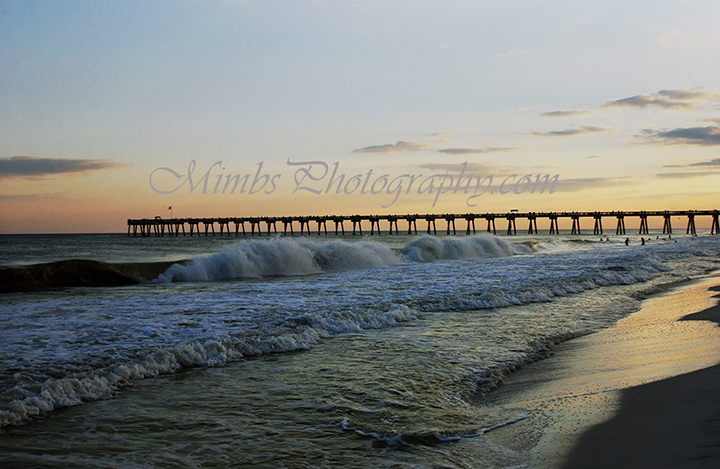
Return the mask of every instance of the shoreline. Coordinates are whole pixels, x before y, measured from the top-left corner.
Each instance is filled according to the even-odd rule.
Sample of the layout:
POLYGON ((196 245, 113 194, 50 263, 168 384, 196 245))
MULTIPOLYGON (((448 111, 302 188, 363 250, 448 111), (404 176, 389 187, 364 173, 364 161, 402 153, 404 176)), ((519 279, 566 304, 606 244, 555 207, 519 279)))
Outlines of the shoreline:
POLYGON ((716 272, 645 299, 640 310, 619 321, 612 327, 559 344, 554 355, 546 360, 529 364, 506 378, 504 383, 487 398, 493 405, 526 412, 528 419, 487 435, 488 440, 527 454, 527 467, 702 467, 711 457, 716 464, 720 455, 720 306, 720 274, 716 272), (712 411, 704 411, 706 405, 712 407, 712 411))
MULTIPOLYGON (((613 418, 584 432, 570 452, 563 467, 569 468, 616 467, 653 467, 718 467, 720 463, 720 364, 659 381, 625 389, 621 393, 619 410, 613 418)), ((720 325, 720 303, 712 307, 683 317, 680 321, 707 321, 720 325)), ((708 288, 714 292, 720 292, 720 285, 708 288)), ((717 293, 713 298, 720 298, 717 293)))

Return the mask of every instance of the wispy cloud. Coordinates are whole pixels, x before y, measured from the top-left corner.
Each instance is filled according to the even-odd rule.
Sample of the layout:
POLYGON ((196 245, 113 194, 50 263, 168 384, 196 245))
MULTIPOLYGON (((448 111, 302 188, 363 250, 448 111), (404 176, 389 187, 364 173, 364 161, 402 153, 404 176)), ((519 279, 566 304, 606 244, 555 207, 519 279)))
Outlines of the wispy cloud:
MULTIPOLYGON (((463 172, 465 176, 492 175, 501 182, 503 177, 515 173, 520 174, 524 174, 528 173, 527 168, 522 168, 515 166, 502 166, 495 163, 465 163, 461 164, 439 163, 429 163, 416 166, 428 170, 435 172, 445 172, 451 175, 455 175, 463 172)), ((584 190, 602 188, 615 187, 629 184, 631 178, 629 177, 565 178, 559 175, 555 188, 555 192, 576 192, 584 190)))
POLYGON ((16 177, 38 177, 56 174, 81 173, 90 171, 123 167, 127 165, 107 160, 62 159, 44 158, 29 156, 15 156, 17 157, 5 158, 0 159, 0 179, 16 177))
POLYGON ((495 164, 475 163, 466 163, 455 164, 451 163, 430 163, 419 165, 417 167, 434 171, 446 171, 450 173, 459 173, 464 171, 470 173, 485 173, 498 171, 499 167, 495 164))
POLYGON ((546 112, 542 113, 542 117, 553 118, 558 118, 571 117, 588 114, 591 112, 587 110, 569 110, 567 111, 556 111, 546 112))
POLYGON ((684 165, 665 165, 662 167, 671 168, 697 167, 715 167, 720 169, 720 158, 718 158, 708 161, 700 162, 684 165))
POLYGON ((430 135, 429 138, 433 138, 449 136, 454 134, 458 132, 455 130, 451 130, 453 131, 440 132, 436 132, 430 135))
POLYGON ((16 202, 23 202, 43 200, 54 199, 66 199, 67 197, 61 194, 52 194, 46 193, 44 194, 20 194, 0 195, 0 201, 9 203, 16 202))
POLYGON ((575 125, 575 128, 563 130, 555 131, 533 132, 529 132, 530 135, 546 137, 563 137, 579 135, 602 132, 613 132, 615 129, 599 126, 579 125, 575 125))
POLYGON ((662 90, 653 94, 647 94, 637 95, 625 98, 612 100, 605 103, 601 107, 632 107, 642 109, 653 106, 668 109, 691 109, 701 106, 709 100, 717 99, 718 95, 713 92, 699 88, 690 88, 682 90, 662 90))
POLYGON ((690 167, 707 166, 717 167, 720 168, 720 158, 717 158, 706 162, 702 162, 694 163, 689 165, 690 167))
POLYGON ((625 177, 605 178, 575 178, 565 179, 560 177, 555 187, 555 192, 575 192, 588 189, 592 189, 610 187, 614 187, 627 184, 629 178, 625 177))
POLYGON ((674 179, 685 179, 703 177, 716 174, 717 173, 697 172, 671 172, 667 173, 659 173, 655 176, 661 178, 674 179))
POLYGON ((373 145, 353 150, 353 153, 382 153, 384 154, 397 152, 418 151, 432 149, 433 144, 411 141, 399 141, 393 144, 373 145))
POLYGON ((517 147, 488 147, 484 148, 480 148, 476 149, 472 148, 455 148, 441 149, 437 150, 438 152, 455 155, 478 154, 492 153, 499 152, 505 152, 514 151, 520 149, 517 147))
POLYGON ((710 123, 720 124, 720 117, 718 118, 713 118, 701 119, 700 122, 712 122, 710 123))
POLYGON ((720 127, 716 126, 706 126, 702 127, 680 128, 669 130, 643 129, 640 136, 644 138, 650 143, 668 145, 676 145, 680 144, 706 146, 713 146, 720 145, 720 127))
POLYGON ((680 35, 681 31, 680 29, 670 29, 670 30, 662 34, 656 38, 656 42, 660 45, 665 47, 669 47, 677 45, 677 40, 680 35))

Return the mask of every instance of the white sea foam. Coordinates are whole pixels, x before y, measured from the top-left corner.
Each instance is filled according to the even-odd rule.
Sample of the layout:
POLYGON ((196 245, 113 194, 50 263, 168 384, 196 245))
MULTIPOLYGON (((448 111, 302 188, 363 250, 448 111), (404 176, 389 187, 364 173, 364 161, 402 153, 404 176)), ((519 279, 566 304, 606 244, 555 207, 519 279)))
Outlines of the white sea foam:
POLYGON ((195 341, 157 350, 139 362, 129 362, 96 371, 94 375, 81 379, 73 378, 49 379, 43 383, 38 391, 34 390, 35 386, 20 385, 8 390, 6 394, 28 396, 10 402, 7 411, 0 411, 0 426, 21 424, 42 413, 47 413, 59 408, 110 397, 131 381, 154 377, 175 372, 182 368, 197 367, 218 367, 245 357, 307 349, 318 343, 320 339, 341 333, 388 327, 416 319, 417 312, 400 305, 386 311, 374 314, 364 311, 348 311, 342 314, 315 317, 310 321, 312 325, 293 332, 280 332, 286 329, 266 331, 257 337, 227 338, 221 341, 212 339, 195 341))
POLYGON ((318 243, 306 240, 280 239, 273 239, 265 241, 242 241, 209 256, 196 258, 186 265, 177 264, 158 277, 157 282, 198 281, 217 280, 239 278, 253 278, 317 274, 326 271, 336 271, 362 269, 400 264, 402 261, 387 247, 379 243, 367 242, 350 243, 341 241, 318 243))
POLYGON ((532 249, 526 244, 514 245, 496 237, 480 235, 460 238, 440 238, 423 236, 408 243, 399 255, 383 244, 367 241, 352 243, 341 241, 322 243, 305 240, 283 239, 272 239, 264 241, 241 241, 210 256, 195 258, 187 264, 176 264, 158 277, 155 282, 207 281, 240 278, 258 278, 276 276, 308 275, 317 273, 364 269, 402 264, 409 262, 426 262, 440 260, 459 260, 501 257, 533 253, 532 249))
MULTIPOLYGON (((719 263, 714 256, 716 243, 689 240, 673 245, 621 246, 550 253, 540 250, 532 255, 530 246, 484 236, 438 239, 424 236, 410 241, 398 254, 381 243, 276 239, 237 243, 214 255, 196 259, 191 264, 174 266, 159 280, 169 282, 309 274, 331 272, 335 274, 295 280, 229 283, 219 282, 211 288, 182 285, 144 286, 98 293, 89 300, 87 295, 49 295, 2 305, 3 328, 0 332, 0 365, 12 371, 2 376, 4 410, 0 412, 0 425, 16 424, 57 408, 109 397, 132 381, 174 372, 185 367, 217 367, 249 356, 308 349, 324 338, 344 333, 389 327, 411 321, 426 312, 467 311, 541 302, 609 285, 627 285, 650 280, 664 273, 670 281, 677 271, 690 276, 719 263), (478 259, 474 262, 436 262, 432 261, 478 259)), ((568 331, 605 324, 581 310, 548 320, 547 328, 568 331)), ((512 350, 528 349, 533 329, 524 323, 519 329, 517 343, 507 343, 512 350)))
POLYGON ((514 245, 496 237, 480 235, 460 238, 440 238, 428 236, 421 237, 408 243, 402 250, 402 257, 408 261, 417 262, 426 262, 440 260, 452 260, 479 259, 495 257, 507 257, 517 254, 525 254, 533 252, 527 245, 514 245))

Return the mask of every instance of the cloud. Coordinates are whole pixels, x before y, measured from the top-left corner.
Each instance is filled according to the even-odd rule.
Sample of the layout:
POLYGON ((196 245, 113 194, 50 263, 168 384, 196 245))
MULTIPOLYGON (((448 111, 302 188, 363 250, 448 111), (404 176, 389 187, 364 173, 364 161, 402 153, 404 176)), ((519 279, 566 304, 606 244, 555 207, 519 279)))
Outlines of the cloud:
POLYGON ((664 165, 663 168, 690 168, 690 171, 678 172, 659 173, 655 175, 660 178, 680 179, 684 179, 700 177, 711 175, 718 175, 718 171, 720 170, 720 158, 716 158, 708 161, 704 161, 683 165, 664 165))
POLYGON ((720 167, 720 158, 717 158, 706 162, 702 162, 694 163, 689 165, 690 167, 705 166, 720 167))
POLYGON ((437 150, 438 152, 455 155, 475 154, 479 154, 499 152, 503 152, 514 151, 520 149, 517 147, 487 147, 485 148, 476 149, 470 148, 455 148, 441 149, 437 150))
POLYGON ((671 99, 682 100, 689 100, 709 98, 715 97, 711 92, 697 88, 690 88, 692 89, 678 90, 660 90, 657 94, 671 99))
POLYGON ((651 143, 657 143, 665 145, 674 145, 681 144, 707 146, 713 146, 720 145, 720 127, 716 126, 707 126, 703 127, 679 128, 671 130, 666 130, 644 129, 640 136, 645 138, 651 143))
POLYGON ((583 190, 590 189, 621 186, 628 183, 629 178, 625 177, 613 178, 575 178, 565 179, 560 176, 555 187, 555 192, 575 192, 583 190))
POLYGON ((52 194, 46 193, 44 194, 22 194, 0 195, 0 201, 11 203, 12 202, 24 202, 41 200, 56 199, 66 199, 65 195, 57 194, 52 194))
POLYGON ((398 152, 427 150, 432 148, 432 144, 422 143, 424 142, 402 141, 398 141, 397 143, 393 144, 373 145, 353 150, 352 153, 382 153, 384 154, 398 152))
MULTIPOLYGON (((465 163, 461 164, 441 163, 429 163, 416 166, 419 168, 427 169, 436 173, 446 172, 451 175, 459 174, 463 170, 465 177, 481 175, 487 176, 492 175, 496 183, 502 182, 505 177, 514 174, 519 178, 523 175, 531 173, 536 175, 536 171, 527 171, 527 168, 522 168, 515 166, 502 166, 495 163, 465 163)), ((574 192, 591 189, 614 187, 629 184, 631 179, 630 177, 588 178, 563 178, 560 173, 555 188, 555 192, 574 192)))
POLYGON ((603 132, 613 132, 615 129, 598 126, 580 125, 575 125, 576 128, 557 131, 531 132, 530 135, 546 137, 558 137, 573 136, 592 133, 603 132))
POLYGON ((558 111, 546 112, 542 113, 542 117, 555 118, 559 118, 570 117, 587 114, 591 113, 587 110, 571 110, 567 111, 558 111))
POLYGON ((671 168, 697 167, 716 167, 720 170, 720 157, 709 161, 693 163, 688 165, 665 165, 662 167, 671 168))
POLYGON ((660 178, 679 179, 683 179, 701 177, 711 175, 714 173, 700 172, 673 172, 669 173, 659 173, 655 175, 660 178))
POLYGON ((706 119, 701 119, 700 122, 709 122, 717 124, 720 124, 720 118, 708 118, 706 119))
POLYGON ((691 109, 702 105, 708 100, 717 99, 718 97, 715 93, 699 88, 690 88, 682 90, 661 90, 657 93, 651 94, 636 95, 631 97, 613 100, 607 102, 601 107, 633 107, 641 109, 652 106, 668 109, 691 109))
POLYGON ((680 35, 681 31, 680 29, 670 29, 670 30, 662 34, 656 38, 656 42, 661 46, 668 47, 677 45, 677 40, 680 35))
POLYGON ((16 177, 37 177, 55 174, 80 173, 89 171, 123 167, 127 165, 106 160, 60 159, 34 157, 30 156, 15 156, 17 157, 5 158, 0 159, 0 179, 16 177))
POLYGON ((692 104, 673 100, 662 97, 650 95, 637 95, 631 97, 620 99, 612 100, 602 105, 602 107, 610 107, 614 106, 619 107, 634 107, 642 109, 651 106, 657 106, 663 108, 688 108, 692 107, 692 104))
POLYGON ((469 173, 487 173, 495 171, 499 169, 496 165, 480 163, 469 163, 430 163, 419 165, 417 167, 431 170, 432 171, 446 171, 452 173, 459 173, 462 171, 469 173))
POLYGON ((457 133, 456 129, 451 131, 443 132, 436 132, 430 135, 429 137, 431 138, 448 136, 457 133))

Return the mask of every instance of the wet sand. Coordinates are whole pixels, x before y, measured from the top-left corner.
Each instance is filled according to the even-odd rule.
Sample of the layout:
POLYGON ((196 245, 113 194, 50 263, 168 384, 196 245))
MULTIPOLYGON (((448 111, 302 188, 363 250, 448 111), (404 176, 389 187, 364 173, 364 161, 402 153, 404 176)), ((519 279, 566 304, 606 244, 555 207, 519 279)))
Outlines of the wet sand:
POLYGON ((553 357, 530 365, 510 376, 490 399, 499 406, 527 411, 528 418, 514 426, 488 435, 488 440, 527 453, 528 466, 541 468, 624 467, 720 467, 720 326, 720 308, 717 304, 720 290, 720 277, 714 276, 667 292, 644 301, 641 310, 622 320, 612 328, 560 344, 553 357))
MULTIPOLYGON (((608 421, 591 428, 583 434, 568 456, 564 467, 571 468, 627 467, 636 468, 650 467, 655 468, 720 468, 720 364, 708 368, 656 382, 630 388, 622 391, 619 412, 608 421)), ((681 320, 694 320, 711 321, 720 325, 720 306, 715 306, 701 312, 686 316, 681 320)))

